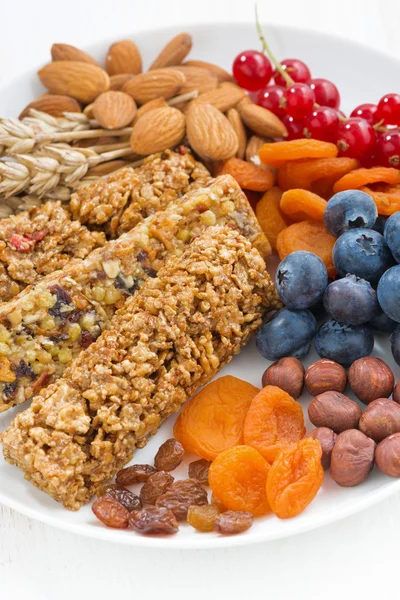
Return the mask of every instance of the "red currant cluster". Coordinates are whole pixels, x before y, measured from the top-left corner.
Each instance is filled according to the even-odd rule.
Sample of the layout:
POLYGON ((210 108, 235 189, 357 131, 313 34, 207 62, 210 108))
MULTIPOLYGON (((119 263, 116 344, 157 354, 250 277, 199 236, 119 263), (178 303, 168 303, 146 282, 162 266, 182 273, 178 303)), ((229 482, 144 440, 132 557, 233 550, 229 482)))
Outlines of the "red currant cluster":
POLYGON ((276 65, 276 71, 267 56, 260 52, 251 50, 240 53, 233 62, 233 73, 236 80, 241 87, 255 94, 255 103, 271 111, 282 120, 288 131, 288 140, 306 137, 336 143, 339 149, 339 155, 358 159, 364 167, 377 165, 398 167, 400 163, 400 94, 390 93, 383 96, 377 104, 363 104, 355 108, 348 119, 339 109, 340 103, 340 94, 334 83, 326 79, 312 77, 308 66, 299 59, 286 59, 276 65))

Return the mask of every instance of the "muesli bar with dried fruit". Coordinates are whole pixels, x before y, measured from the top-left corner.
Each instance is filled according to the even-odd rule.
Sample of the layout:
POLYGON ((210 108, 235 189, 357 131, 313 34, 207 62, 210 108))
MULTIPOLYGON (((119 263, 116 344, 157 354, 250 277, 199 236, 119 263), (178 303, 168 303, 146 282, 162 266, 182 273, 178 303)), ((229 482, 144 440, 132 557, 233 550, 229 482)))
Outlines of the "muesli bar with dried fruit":
POLYGON ((217 226, 209 228, 196 238, 181 256, 171 256, 155 278, 150 278, 114 317, 108 329, 71 364, 64 376, 34 398, 31 407, 18 415, 1 436, 5 458, 23 470, 26 478, 70 509, 75 510, 87 503, 100 485, 109 480, 133 457, 135 448, 144 446, 149 436, 156 432, 164 420, 211 378, 238 353, 261 323, 264 312, 276 307, 276 293, 260 253, 235 228, 217 226))
POLYGON ((29 399, 43 387, 64 373, 67 366, 82 349, 90 345, 108 325, 115 311, 150 277, 154 277, 169 255, 180 255, 188 244, 205 228, 215 224, 227 224, 237 229, 257 247, 264 257, 269 253, 270 247, 245 196, 232 176, 226 175, 216 179, 208 186, 191 192, 163 211, 149 217, 126 234, 91 253, 85 260, 77 262, 29 287, 10 302, 0 305, 0 412, 29 399))
POLYGON ((34 283, 41 277, 63 268, 74 258, 83 259, 95 248, 103 246, 106 241, 104 233, 89 230, 77 221, 72 221, 70 213, 57 202, 50 201, 42 205, 8 218, 0 219, 0 301, 8 301, 28 285, 34 283))
POLYGON ((169 150, 146 158, 143 165, 135 169, 128 167, 119 170, 88 185, 83 186, 71 196, 70 207, 74 218, 91 226, 97 226, 107 224, 107 232, 114 238, 128 231, 145 218, 163 209, 193 188, 203 186, 210 180, 211 176, 209 172, 203 164, 195 160, 193 156, 183 148, 182 153, 169 150))

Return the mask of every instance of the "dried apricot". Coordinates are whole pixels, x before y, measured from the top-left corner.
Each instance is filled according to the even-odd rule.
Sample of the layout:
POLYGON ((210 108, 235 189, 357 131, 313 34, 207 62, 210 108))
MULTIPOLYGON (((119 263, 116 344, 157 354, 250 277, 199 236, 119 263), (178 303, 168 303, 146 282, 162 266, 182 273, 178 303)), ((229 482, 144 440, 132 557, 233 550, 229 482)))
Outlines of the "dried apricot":
POLYGON ((351 171, 357 168, 358 164, 357 160, 345 157, 336 157, 338 158, 306 159, 286 162, 279 170, 278 175, 278 183, 280 188, 285 191, 294 188, 302 188, 320 194, 320 190, 324 190, 324 194, 330 194, 333 184, 338 180, 351 171))
POLYGON ((219 169, 219 174, 229 174, 234 177, 241 188, 261 192, 270 189, 274 183, 274 177, 271 171, 241 159, 233 157, 225 161, 219 169))
POLYGON ((235 377, 229 375, 220 378, 212 382, 205 387, 188 402, 184 406, 175 424, 174 431, 175 438, 181 443, 185 450, 208 460, 212 460, 217 457, 219 453, 243 442, 243 423, 252 399, 259 391, 256 387, 235 377))
POLYGON ((371 196, 377 207, 379 215, 389 216, 400 210, 400 189, 397 187, 391 186, 387 184, 375 184, 373 190, 371 187, 365 186, 361 187, 360 190, 365 192, 371 196))
POLYGON ((334 277, 336 273, 333 261, 332 254, 333 247, 337 239, 330 234, 322 223, 312 220, 308 220, 293 224, 281 231, 278 235, 276 246, 279 256, 281 260, 290 253, 295 251, 302 250, 310 251, 320 257, 327 269, 329 277, 334 277))
POLYGON ((261 516, 271 511, 266 494, 266 483, 270 465, 256 449, 249 446, 240 445, 224 451, 211 464, 209 472, 209 481, 212 492, 229 510, 248 511, 255 516, 261 516))
POLYGON ((289 444, 301 440, 306 432, 302 407, 287 392, 276 386, 266 386, 253 398, 244 423, 244 443, 257 449, 268 462, 272 463, 281 450, 289 444))
POLYGON ((283 193, 280 204, 280 208, 286 215, 290 216, 293 220, 298 221, 306 220, 310 218, 322 222, 324 213, 327 203, 327 201, 310 191, 303 189, 291 189, 283 193))
POLYGON ((273 187, 263 195, 261 199, 258 203, 255 210, 257 218, 263 231, 267 237, 273 249, 276 249, 276 241, 279 233, 288 226, 288 223, 280 209, 280 203, 282 192, 278 187, 273 187))
POLYGON ((262 162, 270 166, 279 167, 287 161, 309 158, 329 158, 336 157, 338 153, 338 149, 336 145, 331 143, 312 139, 302 139, 304 138, 289 141, 277 142, 264 144, 259 151, 259 155, 262 162))
POLYGON ((273 511, 279 518, 291 518, 301 513, 310 503, 314 498, 322 484, 324 476, 324 471, 321 464, 322 451, 319 441, 310 438, 306 438, 283 449, 273 464, 269 472, 266 488, 268 500, 273 511))
POLYGON ((336 193, 351 189, 357 189, 372 184, 381 182, 393 185, 400 184, 400 171, 394 168, 380 167, 375 167, 371 168, 362 168, 354 170, 341 178, 335 184, 333 190, 336 193))

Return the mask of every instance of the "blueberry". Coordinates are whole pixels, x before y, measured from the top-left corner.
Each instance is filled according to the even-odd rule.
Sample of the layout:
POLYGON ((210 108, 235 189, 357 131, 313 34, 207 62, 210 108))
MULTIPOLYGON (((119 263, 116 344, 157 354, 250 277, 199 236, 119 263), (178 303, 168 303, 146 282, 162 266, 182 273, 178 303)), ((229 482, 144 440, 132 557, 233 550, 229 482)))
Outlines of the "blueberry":
POLYGON ((393 356, 397 364, 400 365, 400 326, 398 326, 392 334, 390 339, 391 341, 391 348, 393 356))
POLYGON ((326 289, 323 300, 325 309, 332 318, 344 324, 358 325, 370 321, 379 311, 379 306, 376 293, 370 283, 353 275, 347 275, 345 278, 334 281, 326 289))
POLYGON ((384 313, 383 311, 379 310, 379 313, 368 323, 374 329, 381 332, 389 333, 393 332, 398 325, 398 323, 393 320, 384 313))
POLYGON ((378 215, 376 205, 369 195, 359 190, 347 190, 335 194, 328 202, 324 212, 324 223, 329 232, 337 238, 346 231, 356 228, 373 228, 378 215))
POLYGON ((386 216, 378 215, 378 217, 376 221, 374 226, 371 228, 374 230, 383 235, 384 235, 384 230, 386 223, 388 219, 386 216))
POLYGON ((384 231, 384 236, 387 243, 397 263, 400 263, 400 211, 395 213, 387 220, 384 231))
POLYGON ((374 284, 376 284, 385 270, 393 264, 393 260, 389 249, 383 236, 377 232, 370 229, 357 228, 346 232, 338 238, 333 249, 333 259, 336 269, 341 277, 349 273, 353 274, 374 284))
POLYGON ((310 252, 304 251, 297 251, 290 254, 279 264, 276 275, 276 287, 279 295, 283 303, 290 309, 305 309, 317 303, 322 297, 328 283, 328 277, 326 267, 320 258, 316 255, 310 252))
POLYGON ((400 265, 396 265, 386 271, 382 276, 379 282, 377 290, 378 300, 382 309, 390 318, 399 323, 400 321, 400 265))
POLYGON ((315 347, 319 356, 333 360, 343 365, 348 366, 358 359, 371 354, 374 344, 374 337, 370 328, 366 325, 360 325, 356 326, 350 325, 345 325, 333 320, 330 320, 323 324, 319 329, 315 338, 315 347))
POLYGON ((304 356, 308 351, 317 327, 315 317, 307 310, 301 310, 295 311, 284 308, 270 315, 269 318, 259 329, 257 333, 256 342, 257 349, 263 357, 273 361, 286 356, 295 356, 298 358, 304 356))

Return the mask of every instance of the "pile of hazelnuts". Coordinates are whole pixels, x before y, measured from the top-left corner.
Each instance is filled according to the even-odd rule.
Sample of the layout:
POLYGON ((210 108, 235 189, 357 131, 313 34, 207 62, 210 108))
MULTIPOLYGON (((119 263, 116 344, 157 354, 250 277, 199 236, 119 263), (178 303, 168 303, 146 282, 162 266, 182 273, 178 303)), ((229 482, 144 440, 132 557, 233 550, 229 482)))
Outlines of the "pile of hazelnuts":
POLYGON ((336 362, 324 358, 313 363, 305 370, 301 362, 294 357, 284 357, 272 364, 264 373, 262 380, 263 386, 270 385, 278 386, 296 399, 300 397, 304 386, 313 397, 308 409, 308 415, 311 422, 316 428, 306 435, 320 441, 323 453, 322 462, 324 469, 330 469, 331 478, 342 487, 356 486, 366 480, 375 465, 384 473, 393 477, 400 477, 400 381, 395 385, 394 374, 388 365, 379 358, 368 356, 355 361, 346 372, 345 368, 336 362), (354 395, 367 407, 363 412, 359 404, 344 394, 348 383, 354 395))

